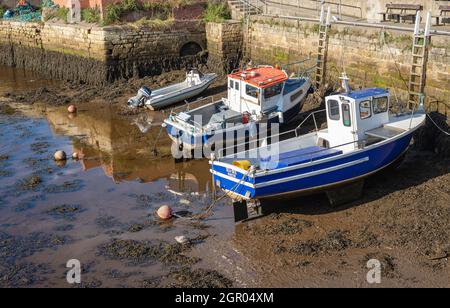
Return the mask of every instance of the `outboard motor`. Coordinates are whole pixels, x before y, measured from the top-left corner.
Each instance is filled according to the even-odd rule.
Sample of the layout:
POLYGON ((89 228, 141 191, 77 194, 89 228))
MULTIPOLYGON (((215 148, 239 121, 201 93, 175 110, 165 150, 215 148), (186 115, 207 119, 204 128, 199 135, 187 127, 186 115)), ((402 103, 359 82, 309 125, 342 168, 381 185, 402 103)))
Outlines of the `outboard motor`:
POLYGON ((144 86, 138 90, 138 91, 137 95, 129 99, 127 104, 131 107, 140 107, 144 106, 146 100, 150 99, 152 92, 148 87, 144 86))

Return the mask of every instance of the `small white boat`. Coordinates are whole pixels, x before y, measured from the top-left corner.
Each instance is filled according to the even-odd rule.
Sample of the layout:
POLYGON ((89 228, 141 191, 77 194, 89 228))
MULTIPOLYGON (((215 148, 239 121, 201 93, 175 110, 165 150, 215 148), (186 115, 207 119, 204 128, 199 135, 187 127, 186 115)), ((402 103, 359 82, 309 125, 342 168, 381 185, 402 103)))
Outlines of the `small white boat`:
POLYGON ((312 92, 312 86, 309 78, 299 77, 290 78, 284 70, 270 66, 260 66, 243 70, 238 70, 228 75, 228 97, 194 109, 190 109, 179 112, 172 112, 168 119, 164 120, 164 125, 170 138, 182 149, 189 151, 203 149, 205 145, 212 149, 221 149, 220 144, 227 144, 233 139, 240 142, 258 134, 259 126, 269 126, 275 123, 288 123, 299 113, 308 94, 312 92))
POLYGON ((199 70, 193 69, 186 74, 186 80, 182 82, 152 91, 146 87, 142 87, 136 96, 129 99, 128 106, 133 107, 140 107, 144 106, 152 110, 160 109, 171 105, 197 96, 206 90, 217 77, 216 73, 202 74, 199 70))

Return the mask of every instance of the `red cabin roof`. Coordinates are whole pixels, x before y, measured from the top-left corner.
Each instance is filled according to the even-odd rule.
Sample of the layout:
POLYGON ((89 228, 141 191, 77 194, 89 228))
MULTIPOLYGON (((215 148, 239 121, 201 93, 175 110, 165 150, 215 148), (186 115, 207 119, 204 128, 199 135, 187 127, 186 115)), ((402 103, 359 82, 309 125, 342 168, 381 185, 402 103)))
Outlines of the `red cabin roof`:
POLYGON ((228 77, 235 79, 244 80, 248 83, 258 88, 263 89, 287 80, 288 76, 285 72, 277 68, 271 67, 256 67, 254 68, 246 69, 242 71, 231 73, 228 77))

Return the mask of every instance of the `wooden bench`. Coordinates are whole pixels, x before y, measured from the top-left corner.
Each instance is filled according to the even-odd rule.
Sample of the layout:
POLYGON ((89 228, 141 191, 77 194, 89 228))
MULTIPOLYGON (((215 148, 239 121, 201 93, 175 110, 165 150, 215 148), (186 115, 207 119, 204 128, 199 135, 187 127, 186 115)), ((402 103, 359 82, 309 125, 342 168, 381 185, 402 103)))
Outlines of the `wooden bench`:
POLYGON ((386 11, 380 13, 383 17, 383 22, 394 20, 394 21, 399 23, 406 20, 410 19, 412 23, 415 23, 417 12, 424 10, 422 5, 406 4, 386 4, 386 11))
POLYGON ((440 5, 439 8, 440 13, 438 16, 434 16, 436 19, 436 25, 450 23, 450 5, 440 5))

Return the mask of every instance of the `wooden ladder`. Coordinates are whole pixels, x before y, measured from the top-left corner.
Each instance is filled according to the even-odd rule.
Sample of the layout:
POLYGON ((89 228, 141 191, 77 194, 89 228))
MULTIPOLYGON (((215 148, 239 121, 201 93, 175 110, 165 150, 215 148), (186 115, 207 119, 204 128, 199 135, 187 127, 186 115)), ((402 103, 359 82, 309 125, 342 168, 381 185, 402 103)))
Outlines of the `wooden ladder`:
POLYGON ((424 95, 424 91, 426 82, 426 73, 428 58, 428 48, 430 40, 429 36, 421 35, 415 35, 414 38, 412 52, 412 61, 408 89, 409 93, 408 104, 408 108, 412 110, 417 108, 421 102, 422 96, 424 95))
MULTIPOLYGON (((326 21, 324 18, 324 7, 322 7, 321 21, 319 25, 319 37, 317 58, 315 78, 315 85, 317 89, 324 85, 326 76, 327 57, 328 51, 329 35, 329 31, 332 25, 328 21, 330 17, 328 16, 326 21)), ((330 15, 330 12, 327 14, 330 15)))

